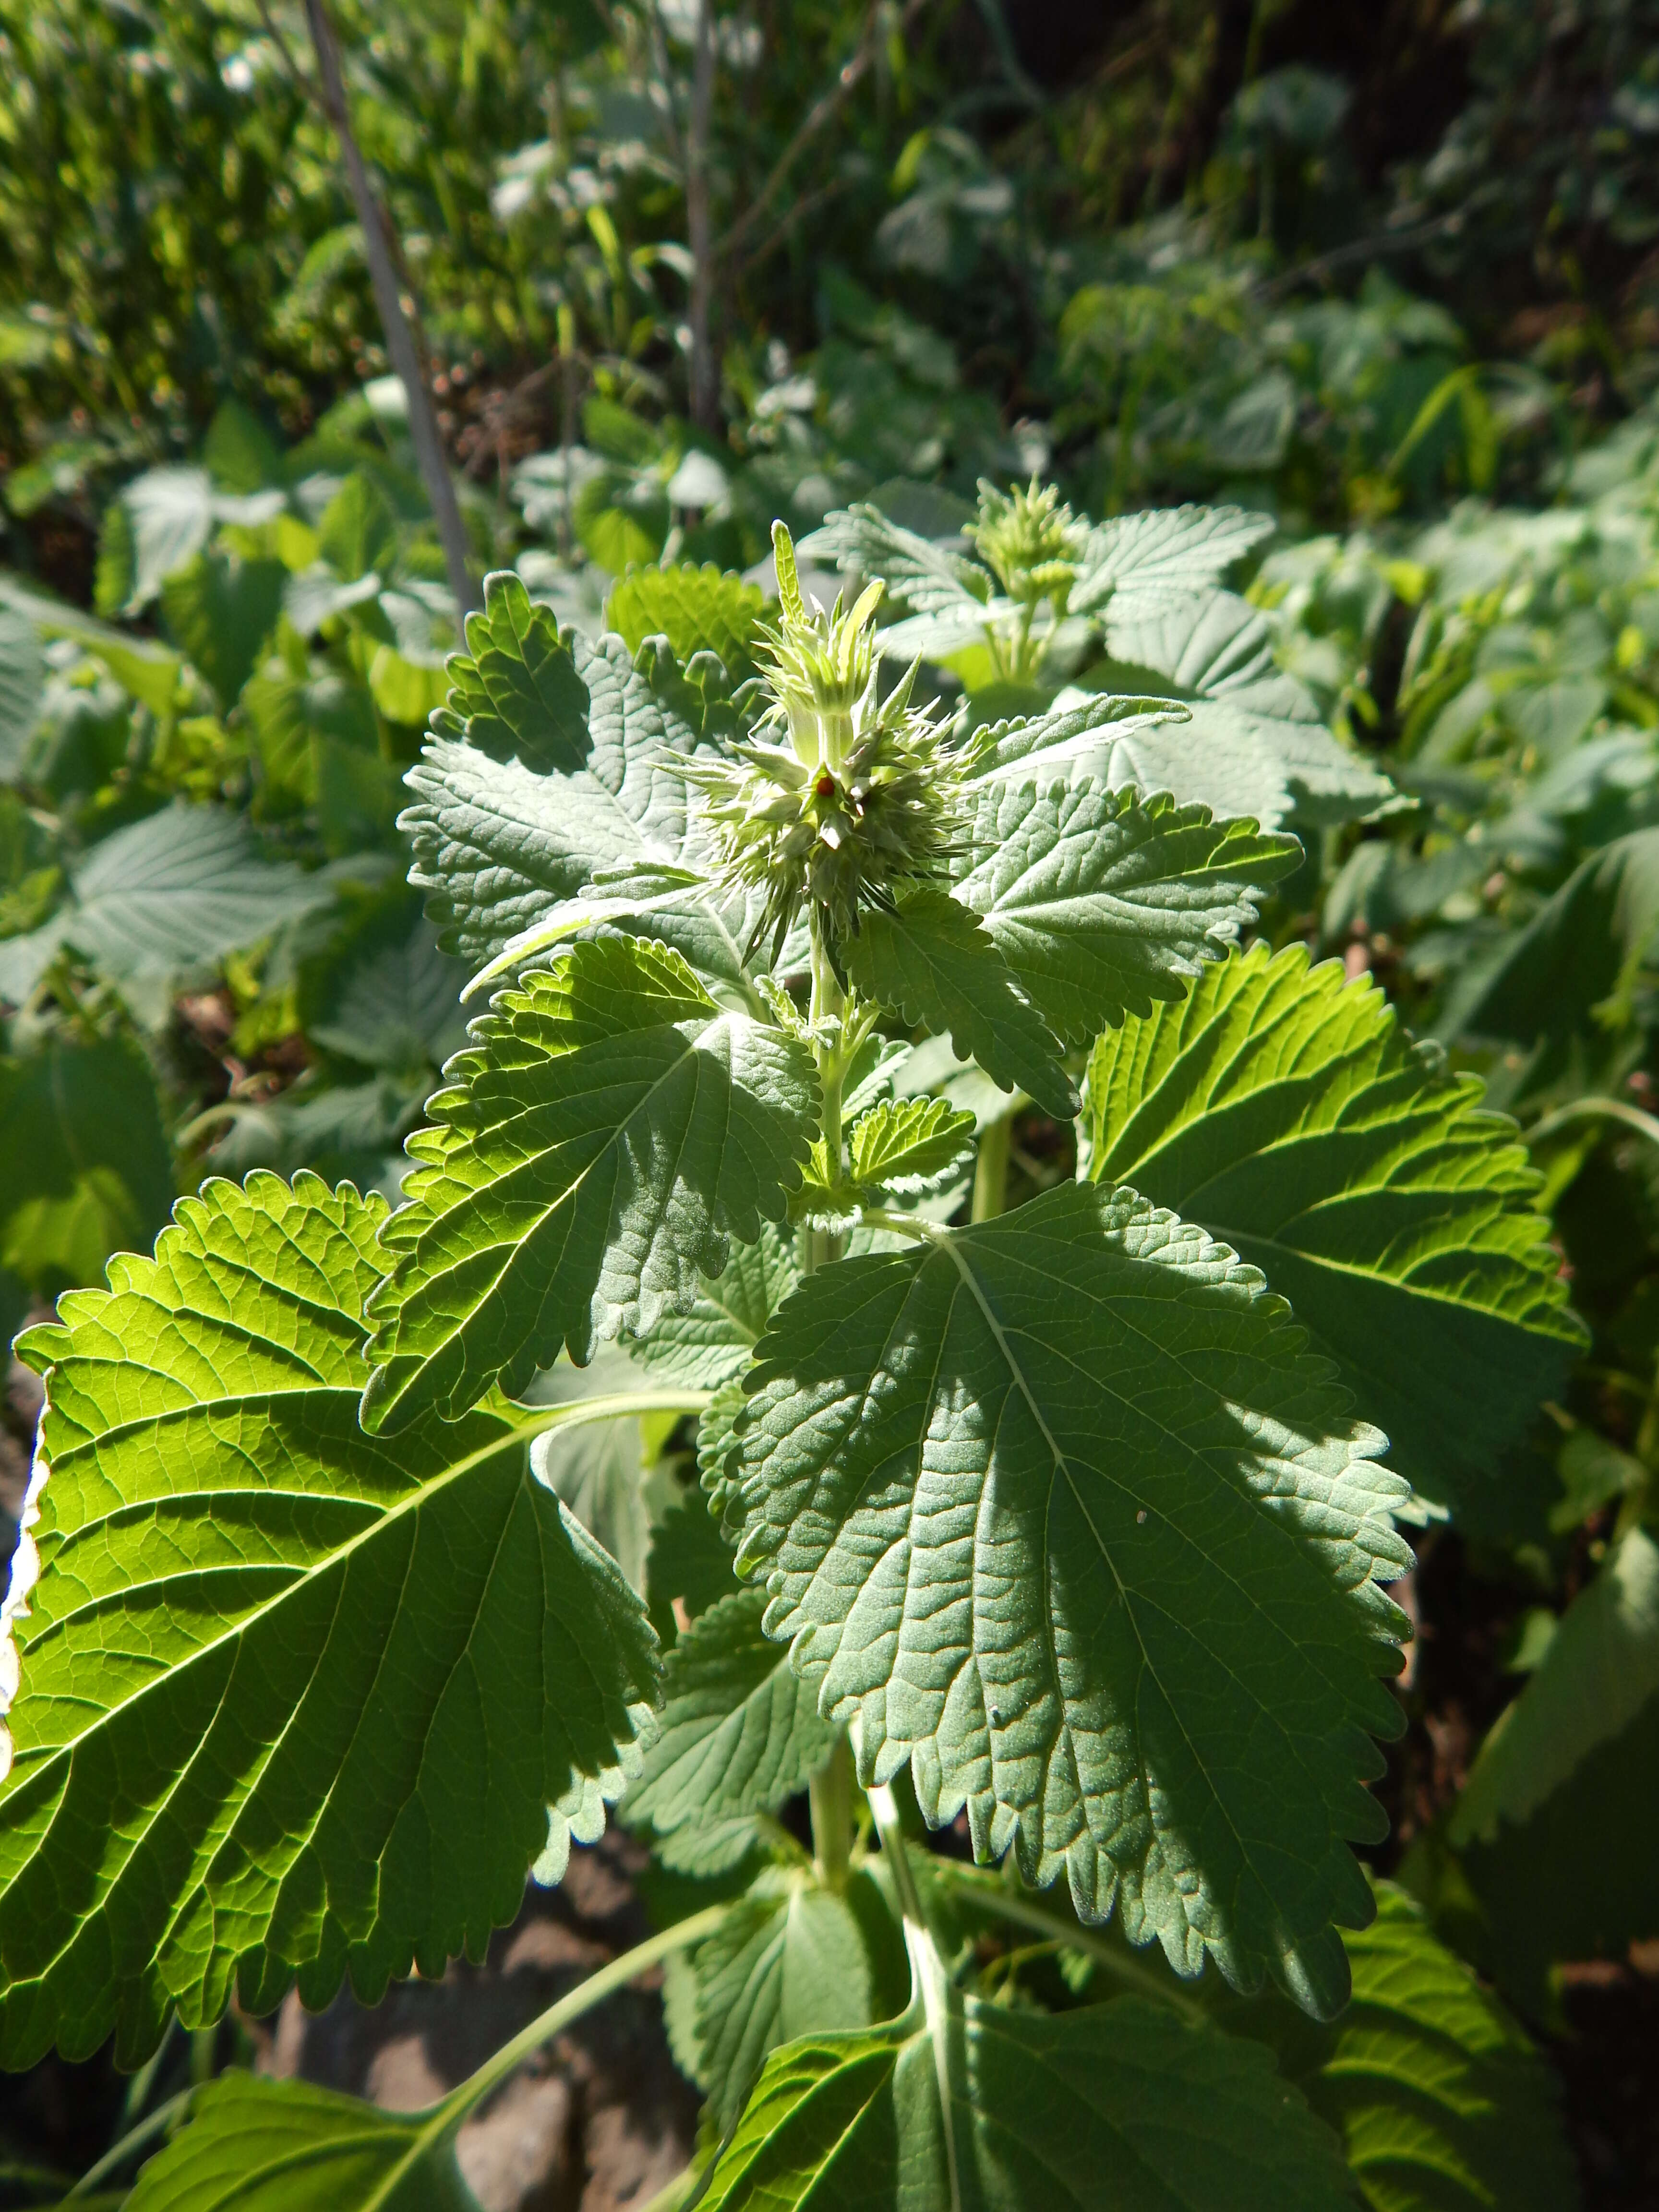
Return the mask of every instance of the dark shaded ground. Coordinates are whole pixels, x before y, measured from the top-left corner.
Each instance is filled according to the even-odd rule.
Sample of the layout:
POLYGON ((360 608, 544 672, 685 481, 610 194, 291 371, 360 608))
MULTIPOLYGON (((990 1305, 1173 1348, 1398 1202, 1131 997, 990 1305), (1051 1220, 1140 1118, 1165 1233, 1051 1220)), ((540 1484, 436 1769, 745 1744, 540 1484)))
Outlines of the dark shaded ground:
MULTIPOLYGON (((530 1887, 519 1921, 497 1935, 482 1966, 453 1961, 441 1981, 403 1984, 370 2010, 345 1993, 321 2014, 307 2014, 292 1996, 270 2021, 225 2024, 214 2058, 365 2095, 391 2110, 430 2106, 580 1980, 652 1932, 632 1883, 643 1856, 629 1838, 611 1832, 592 1850, 576 1850, 565 1882, 555 1892, 530 1887)), ((677 2071, 667 2049, 658 1991, 650 1978, 612 1996, 521 2066, 461 2130, 458 2160, 483 2212, 625 2212, 647 2204, 688 2162, 696 2131, 698 2095, 677 2071)), ((0 2205, 39 2203, 46 2169, 68 2180, 121 2134, 128 2086, 106 2053, 77 2065, 51 2056, 27 2075, 0 2077, 0 2205)), ((175 2031, 150 2094, 155 2101, 188 2083, 191 2052, 175 2031)), ((130 2181, 136 2160, 116 2179, 130 2181)))
MULTIPOLYGON (((592 1850, 576 1850, 566 1881, 555 1891, 531 1887, 517 1923, 496 1935, 483 1966, 453 1961, 441 1982, 403 1984, 371 2011, 344 1993, 324 2014, 307 2014, 292 1996, 274 2019, 254 2030, 259 2070, 322 2082, 402 2111, 433 2104, 573 1986, 652 1932, 630 1879, 645 1862, 631 1839, 613 1830, 592 1850)), ((635 1985, 608 2000, 518 2069, 461 2130, 457 2157, 483 2212, 616 2212, 647 2203, 688 2161, 695 2136, 698 2098, 670 2058, 654 1987, 635 1985)))

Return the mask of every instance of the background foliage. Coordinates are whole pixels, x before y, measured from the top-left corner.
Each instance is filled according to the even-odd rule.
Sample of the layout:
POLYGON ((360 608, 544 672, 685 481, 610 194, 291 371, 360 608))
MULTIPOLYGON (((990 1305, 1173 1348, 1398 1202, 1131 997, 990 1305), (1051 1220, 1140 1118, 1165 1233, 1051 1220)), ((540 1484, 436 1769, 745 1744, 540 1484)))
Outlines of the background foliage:
MULTIPOLYGON (((1263 953, 1297 945, 1373 976, 1444 1076, 1478 1073, 1542 1171, 1557 1264, 1590 1334, 1547 1378, 1522 1377, 1501 1464, 1436 1470, 1455 1515, 1419 1527, 1406 1735, 1379 1789, 1395 1824, 1374 1864, 1405 1886, 1355 1954, 1364 2004, 1402 2002, 1387 1946, 1413 1910, 1504 1994, 1562 2076, 1590 2201, 1635 2207, 1659 2184, 1659 2151, 1620 2084, 1656 2064, 1659 1626, 1650 1559, 1659 1436, 1659 11, 1647 0, 1403 0, 1366 12, 1237 0, 1151 0, 1115 11, 818 0, 720 9, 708 148, 718 409, 694 420, 688 174, 694 11, 668 5, 404 0, 337 11, 359 132, 398 240, 480 568, 510 568, 562 619, 688 650, 708 635, 714 569, 754 572, 738 623, 759 609, 774 514, 803 534, 859 501, 932 543, 953 537, 980 478, 1046 477, 1097 522, 1185 499, 1235 502, 1262 519, 1218 593, 1224 647, 1117 635, 1110 662, 1206 712, 1255 715, 1251 811, 1298 830, 1308 856, 1260 914, 1263 953)), ((461 1034, 457 960, 408 886, 404 781, 460 638, 331 137, 307 84, 303 12, 233 0, 0 0, 0 1334, 152 1239, 176 1197, 212 1175, 307 1169, 395 1197, 406 1136, 461 1034)), ((988 721, 1091 680, 1065 636, 1013 676, 988 640, 938 643, 941 685, 988 721)), ((1329 2047, 1253 2015, 1354 2150, 1389 2130, 1329 2047)), ((1015 1129, 1010 1188, 1029 1196, 1069 1164, 1070 1129, 1034 1108, 1015 1129)), ((1518 2027, 1444 1990, 1472 2076, 1518 2027)), ((5 1442, 15 1514, 33 1411, 17 1372, 5 1442)), ((732 712, 690 670, 675 704, 697 726, 732 712)), ((659 1525, 599 1531, 641 1574, 659 1525)))

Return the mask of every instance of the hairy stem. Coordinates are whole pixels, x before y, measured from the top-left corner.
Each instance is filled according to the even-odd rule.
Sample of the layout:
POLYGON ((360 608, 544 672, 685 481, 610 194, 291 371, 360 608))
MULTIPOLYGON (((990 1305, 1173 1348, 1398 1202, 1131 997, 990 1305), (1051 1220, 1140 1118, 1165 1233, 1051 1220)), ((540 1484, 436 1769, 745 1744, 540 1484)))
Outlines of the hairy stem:
POLYGON ((970 1216, 972 1223, 984 1222, 998 1216, 1005 1210, 1007 1177, 1012 1133, 1012 1115, 1007 1114, 984 1127, 979 1138, 970 1216))
POLYGON ((826 1760, 809 1777, 808 1788, 815 1864, 820 1882, 836 1891, 844 1887, 849 1869, 853 1822, 854 1773, 850 1744, 845 1730, 839 1732, 826 1760))
MULTIPOLYGON (((818 1035, 813 1049, 821 1087, 821 1121, 829 1185, 834 1189, 843 1179, 842 1103, 846 1063, 844 1047, 848 999, 825 949, 815 914, 811 929, 811 984, 809 1018, 816 1033, 833 1023, 831 1036, 818 1035)), ((810 1273, 840 1254, 842 1240, 835 1235, 808 1228, 801 1233, 800 1263, 804 1273, 810 1273)))
POLYGON ((137 2123, 75 2182, 65 2193, 64 2203, 91 2194, 107 2178, 118 2171, 133 2154, 165 2131, 175 2118, 181 2117, 193 2090, 187 2088, 174 2094, 137 2123))
POLYGON ((927 1923, 908 1860, 896 1805, 889 1786, 880 1784, 867 1792, 884 1861, 889 1864, 904 1919, 925 1932, 927 1923))
POLYGON ((1173 1978, 1126 1955, 1121 1947, 1103 1934, 1069 1920, 1036 1899, 1012 1889, 997 1877, 943 1858, 938 1862, 939 1872, 972 1906, 986 1914, 1043 1935, 1096 1960, 1124 1987, 1168 2005, 1196 2024, 1208 2019, 1203 2005, 1171 1985, 1173 1978))
POLYGON ((683 1388, 676 1389, 631 1391, 612 1394, 541 1409, 524 1409, 530 1414, 519 1432, 528 1436, 561 1428, 580 1426, 603 1420, 659 1413, 700 1413, 708 1405, 711 1392, 683 1388))
POLYGON ((523 2060, 599 2002, 675 1951, 695 1944, 715 1931, 732 1907, 726 1904, 712 1906, 641 1943, 588 1978, 514 2036, 435 2107, 431 2120, 452 2125, 508 2075, 523 2060))
POLYGON ((1527 1143, 1534 1144, 1576 1121, 1595 1119, 1614 1120, 1654 1143, 1659 1145, 1659 1119, 1622 1100, 1585 1097, 1545 1115, 1525 1133, 1527 1143))

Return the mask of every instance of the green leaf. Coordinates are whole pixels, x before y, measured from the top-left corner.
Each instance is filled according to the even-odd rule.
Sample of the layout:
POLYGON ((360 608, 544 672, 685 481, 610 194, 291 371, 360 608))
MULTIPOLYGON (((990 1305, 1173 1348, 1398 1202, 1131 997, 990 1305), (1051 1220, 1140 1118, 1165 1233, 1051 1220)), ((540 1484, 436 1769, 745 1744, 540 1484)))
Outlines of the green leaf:
POLYGON ((460 2113, 449 2126, 433 2127, 429 2115, 403 2116, 300 2081, 268 2081, 233 2070, 200 2089, 192 2100, 190 2124, 143 2168, 125 2212, 221 2212, 232 2203, 244 2212, 477 2212, 476 2200, 462 2179, 453 2149, 460 2113))
POLYGON ((1211 729, 1194 727, 1191 707, 1175 700, 1133 698, 1073 691, 1045 715, 1000 722, 981 733, 970 782, 1096 780, 1115 790, 1129 785, 1144 793, 1170 793, 1178 805, 1203 804, 1219 816, 1248 816, 1269 830, 1280 826, 1299 805, 1284 758, 1241 725, 1220 744, 1211 729))
MULTIPOLYGON (((536 1439, 531 1449, 531 1468, 617 1564, 630 1587, 644 1595, 652 1527, 642 1490, 644 1439, 636 1417, 589 1421, 564 1431, 554 1430, 536 1439)), ((632 1379, 623 1356, 609 1346, 586 1370, 555 1369, 554 1374, 561 1382, 574 1382, 579 1388, 549 1402, 580 1403, 584 1397, 628 1389, 632 1379)))
POLYGON ((1535 2017, 1559 2022, 1559 2000, 1552 1990, 1548 1969, 1557 1962, 1602 1959, 1627 1965, 1631 1944, 1659 1939, 1659 1873, 1652 1843, 1659 1826, 1659 1697, 1650 1696, 1619 1734, 1601 1737, 1573 1765, 1568 1784, 1548 1794, 1524 1821, 1501 1821, 1491 1841, 1469 1840, 1457 1856, 1449 1903, 1459 1938, 1505 1991, 1535 2017))
POLYGON ((216 409, 204 441, 203 459, 217 491, 244 497, 282 482, 283 459, 276 441, 261 422, 234 398, 226 398, 216 409))
POLYGON ((647 1335, 629 1341, 628 1349, 658 1377, 697 1388, 717 1389, 746 1367, 771 1315, 799 1281, 793 1236, 768 1224, 752 1243, 736 1245, 718 1279, 703 1279, 690 1304, 683 1311, 665 1314, 647 1335))
POLYGON ((416 895, 396 881, 373 896, 349 898, 347 921, 320 954, 312 956, 300 970, 299 1009, 305 1031, 314 1043, 342 1057, 394 1072, 422 1071, 461 1042, 465 1031, 459 995, 467 979, 464 967, 441 952, 416 895))
POLYGON ((1380 1838, 1385 1818, 1360 1785, 1382 1767, 1365 1736, 1399 1734, 1400 1709, 1376 1677, 1396 1671, 1402 1617, 1377 1585, 1411 1563, 1389 1520, 1407 1486, 1373 1462, 1384 1439, 1346 1418, 1344 1398, 1253 1267, 1132 1192, 1073 1184, 979 1227, 931 1233, 916 1250, 845 1261, 820 1270, 783 1306, 760 1347, 741 1436, 739 1574, 767 1576, 769 1634, 787 1638, 826 1717, 853 1725, 866 1786, 909 1762, 919 1802, 935 1826, 966 1808, 980 1858, 1014 1850, 1026 1881, 1045 1886, 1066 1870, 1079 1913, 1098 1921, 1117 1905, 1132 1942, 1158 1938, 1176 1972, 1195 1975, 1210 1953, 1235 1986, 1255 1987, 1265 1965, 1310 2009, 1333 2010, 1346 1995, 1337 1921, 1363 1925, 1371 1905, 1347 1839, 1380 1838))
POLYGON ((696 1950, 671 1960, 665 2010, 675 2057, 684 2072, 706 2092, 712 2124, 722 2136, 733 2127, 767 2054, 781 2044, 804 2035, 866 2027, 902 2010, 908 1990, 902 1936, 869 1872, 857 1869, 838 1892, 823 1887, 805 1868, 765 1868, 720 1928, 696 1950))
POLYGON ((938 1187, 972 1155, 975 1115, 957 1109, 942 1097, 916 1097, 900 1102, 881 1101, 854 1123, 848 1137, 851 1179, 857 1185, 916 1193, 938 1187))
POLYGON ((787 1653, 762 1633, 764 1594, 739 1589, 700 1615, 666 1655, 659 1735, 646 1751, 644 1766, 623 1802, 623 1817, 664 1837, 696 1823, 759 1812, 775 1812, 801 1790, 835 1744, 836 1729, 817 1716, 815 1692, 790 1668, 787 1653))
MULTIPOLYGON (((416 850, 410 879, 424 890, 445 947, 479 968, 601 873, 615 896, 635 891, 627 866, 699 866, 703 856, 677 761, 699 750, 696 735, 667 710, 618 637, 561 641, 551 614, 529 603, 518 580, 489 579, 486 615, 469 617, 468 639, 489 637, 476 661, 453 657, 452 706, 432 718, 435 737, 406 780, 416 799, 401 819, 416 850)), ((703 901, 652 915, 649 933, 678 948, 702 973, 741 986, 749 920, 745 906, 703 901)))
POLYGON ((1257 912, 1254 893, 1299 864, 1302 849, 1294 839, 1261 833, 1249 819, 1216 822, 1206 809, 1085 782, 1077 785, 995 787, 982 791, 967 831, 969 868, 953 887, 957 897, 978 915, 1036 1011, 1066 1044, 1082 1045, 1129 1012, 1147 1014, 1155 1000, 1179 998, 1205 962, 1214 960, 1257 912))
POLYGON ((1522 928, 1504 938, 1497 960, 1474 963, 1449 993, 1436 1031, 1449 1042, 1468 1035, 1508 1040, 1527 1046, 1553 1045, 1558 1054, 1575 1037, 1605 1038, 1606 1024, 1628 1019, 1636 981, 1659 935, 1659 828, 1634 831, 1589 854, 1522 928))
POLYGON ((1567 1786, 1575 1770, 1598 1746, 1620 1736, 1650 1701, 1659 1698, 1659 1546, 1644 1528, 1629 1528, 1607 1556, 1595 1578, 1571 1604, 1526 1686, 1487 1736, 1454 1811, 1449 1834, 1454 1847, 1476 1838, 1491 1841, 1502 1822, 1523 1823, 1552 1795, 1567 1786))
POLYGON ((1378 1917, 1370 1928, 1346 1939, 1353 1978, 1353 2000, 1339 2021, 1322 2028, 1281 2003, 1240 2008, 1222 2015, 1229 2027, 1271 2044, 1285 2073, 1344 2141, 1349 2167, 1366 2203, 1379 2212, 1574 2212, 1579 2200, 1573 2160, 1559 2121, 1556 2077, 1501 2005, 1482 1990, 1469 1968, 1431 1935, 1415 1905, 1391 1884, 1376 1884, 1378 1917))
POLYGON ((487 1408, 453 1425, 427 1420, 383 1446, 358 1428, 367 1294, 378 1278, 382 1201, 256 1175, 244 1190, 216 1181, 180 1206, 154 1258, 118 1261, 110 1292, 76 1291, 21 1350, 47 1377, 41 1450, 3 1617, 13 1635, 10 1772, 0 1798, 0 2063, 27 2067, 49 2046, 86 2056, 113 2029, 119 2063, 131 2067, 155 2045, 172 2007, 191 2027, 217 2018, 236 1989, 252 2011, 270 2010, 295 1978, 313 2006, 328 2002, 347 1969, 368 2002, 416 1963, 430 1974, 519 1911, 526 1868, 550 1840, 550 1806, 581 1778, 604 1778, 612 1794, 657 1684, 653 1637, 619 1571, 526 1469, 524 1424, 487 1408))
POLYGON ((654 467, 639 471, 629 468, 602 469, 582 483, 572 504, 572 519, 579 542, 595 563, 611 574, 621 574, 636 563, 655 563, 665 547, 672 518, 665 484, 654 467))
POLYGON ((669 567, 633 568, 613 586, 605 608, 608 626, 621 635, 635 654, 648 636, 665 635, 678 660, 684 665, 701 650, 715 653, 733 684, 756 674, 753 648, 765 598, 759 586, 709 564, 683 563, 669 567))
POLYGON ((45 685, 45 662, 33 623, 23 613, 0 603, 0 783, 19 776, 26 767, 29 742, 36 726, 45 685))
POLYGON ((929 2002, 888 2028, 804 2037, 772 2054, 702 2202, 708 2212, 800 2212, 832 2203, 868 2212, 1048 2212, 1110 2205, 1115 2212, 1334 2212, 1352 2204, 1338 2145, 1257 2045, 1179 2021, 1166 2008, 1127 1997, 1055 2016, 960 1996, 939 1974, 929 2002))
POLYGON ((1185 506, 1173 510, 1153 510, 1113 518, 1093 527, 1067 604, 1073 613, 1093 612, 1109 604, 1114 620, 1143 617, 1211 590, 1277 526, 1270 515, 1236 508, 1185 506))
POLYGON ((711 1516, 718 1520, 734 1547, 741 1532, 741 1518, 727 1529, 725 1516, 737 1482, 738 1419, 745 1405, 744 1376, 739 1373, 720 1385, 701 1415, 697 1435, 697 1457, 700 1480, 711 1516))
POLYGON ((465 618, 466 653, 452 656, 450 713, 464 720, 467 742, 499 762, 515 760, 538 773, 575 774, 586 763, 590 694, 550 611, 532 603, 520 578, 510 571, 494 573, 484 580, 484 608, 465 618))
POLYGON ((1583 1336, 1568 1308, 1547 1218, 1533 1206, 1538 1181, 1509 1122, 1480 1110, 1478 1083, 1445 1073, 1433 1052, 1412 1045, 1380 992, 1367 982, 1346 987, 1338 963, 1312 967, 1299 945, 1272 957, 1260 945, 1205 971, 1188 999, 1099 1039, 1085 1078, 1083 1171, 1103 1182, 1126 1182, 1207 1230, 1261 1269, 1341 1372, 1360 1409, 1391 1437, 1394 1461, 1421 1495, 1483 1521, 1502 1514, 1501 1453, 1540 1400, 1559 1388, 1583 1336))
POLYGON ((351 582, 374 572, 384 577, 396 561, 398 526, 385 494, 365 472, 353 471, 335 493, 319 520, 320 554, 338 578, 351 582))
POLYGON ((213 486, 206 470, 169 466, 152 470, 133 480, 121 492, 118 501, 130 534, 131 568, 126 600, 119 611, 128 615, 139 613, 155 598, 164 580, 191 562, 208 543, 214 520, 213 486))
POLYGON ((276 927, 332 896, 331 886, 288 864, 258 860, 244 820, 222 808, 178 803, 112 833, 92 848, 73 873, 71 900, 41 928, 0 945, 0 995, 22 1000, 59 947, 66 943, 118 981, 170 975, 210 963, 270 934, 276 927))
POLYGON ((428 1102, 434 1126, 410 1137, 404 1205, 384 1232, 393 1272, 374 1301, 375 1370, 365 1397, 365 1420, 391 1431, 432 1406, 454 1415, 475 1401, 497 1375, 515 1393, 564 1346, 584 1364, 601 1336, 648 1333, 663 1314, 692 1308, 703 1276, 722 1272, 732 1237, 753 1242, 763 1218, 781 1218, 817 1128, 818 1082, 806 1048, 779 1031, 717 1006, 678 954, 661 945, 617 939, 575 946, 473 1024, 474 1047, 448 1063, 449 1086, 428 1102))
POLYGON ((0 1158, 8 1163, 0 1194, 0 1266, 40 1296, 95 1281, 112 1251, 149 1243, 166 1222, 178 1187, 154 1073, 142 1049, 129 1038, 114 1036, 83 1042, 57 1033, 26 1058, 0 1061, 0 1158))
POLYGON ((0 605, 33 623, 42 636, 70 638, 100 658, 119 684, 159 716, 167 716, 176 707, 180 671, 179 656, 157 643, 100 622, 79 609, 21 586, 14 577, 0 574, 0 605))
POLYGON ((995 941, 965 907, 933 884, 920 884, 900 890, 893 912, 872 908, 861 915, 859 933, 843 945, 848 975, 860 993, 940 1036, 949 1035, 960 1057, 975 1060, 1003 1089, 1024 1089, 1050 1113, 1063 1117, 1074 1110, 1074 1089, 1060 1058, 1060 1048, 1041 1017, 1022 996, 995 941))
POLYGON ((975 633, 987 618, 986 600, 994 581, 983 566, 966 556, 960 536, 933 539, 901 526, 870 503, 860 503, 829 515, 820 528, 801 541, 796 551, 803 562, 830 564, 866 579, 883 578, 893 597, 917 616, 964 617, 975 633))
POLYGON ((675 1642, 672 1617, 673 1602, 678 1599, 692 1621, 738 1589, 733 1571, 732 1549, 724 1541, 702 1493, 695 1489, 673 1502, 652 1527, 646 1570, 647 1596, 653 1624, 667 1620, 658 1630, 666 1644, 675 1642))
POLYGON ((1231 591, 1217 591, 1146 604, 1130 596, 1107 606, 1106 629, 1115 680, 1154 678, 1191 703, 1191 735, 1223 757, 1245 747, 1263 751, 1285 778, 1299 818, 1314 827, 1369 816, 1398 801, 1390 780, 1339 744, 1325 726, 1307 686, 1278 667, 1267 617, 1231 591))
POLYGON ((278 560, 244 560, 230 554, 209 550, 166 579, 161 591, 161 605, 170 635, 212 689, 222 711, 229 711, 251 676, 282 612, 286 570, 278 560))

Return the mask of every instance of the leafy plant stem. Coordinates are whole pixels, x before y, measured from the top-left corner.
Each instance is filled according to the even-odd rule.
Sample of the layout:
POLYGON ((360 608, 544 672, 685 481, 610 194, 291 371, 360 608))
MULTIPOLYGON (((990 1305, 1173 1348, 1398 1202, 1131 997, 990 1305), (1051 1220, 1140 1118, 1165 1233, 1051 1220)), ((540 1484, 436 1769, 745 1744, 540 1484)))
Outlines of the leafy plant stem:
MULTIPOLYGON (((846 1062, 846 1018, 848 996, 835 969, 815 921, 811 934, 811 983, 809 1017, 815 1037, 814 1052, 821 1087, 822 1135, 829 1186, 834 1190, 843 1180, 842 1103, 846 1062)), ((802 1268, 807 1274, 840 1253, 840 1238, 810 1228, 802 1234, 802 1268)))
POLYGON ((1625 1102, 1613 1099, 1590 1097, 1574 1101, 1544 1115, 1526 1133, 1528 1145, 1534 1145, 1574 1121, 1602 1117, 1619 1121, 1656 1145, 1659 1145, 1659 1118, 1625 1102))
POLYGON ((1007 1172, 1012 1146, 1012 1115, 1006 1115, 987 1126, 980 1136, 971 1203, 971 1220, 976 1224, 998 1216, 1005 1210, 1007 1172))
POLYGON ((584 1980, 509 2040, 432 2111, 422 2138, 454 2128, 467 2112, 510 2074, 520 2063, 589 2010, 673 1952, 696 1944, 717 1930, 732 1907, 725 1902, 708 1908, 647 1939, 584 1980))
POLYGON ((889 1863, 903 1917, 919 1929, 926 1929, 927 1923, 908 1857, 906 1845, 896 1802, 890 1788, 880 1784, 866 1792, 885 1861, 889 1863))
POLYGON ((853 1813, 854 1774, 850 1743, 844 1730, 837 1735, 834 1747, 822 1765, 808 1778, 808 1790, 815 1863, 819 1880, 826 1887, 837 1891, 845 1886, 849 1867, 853 1813))
POLYGON ((606 1419, 659 1413, 699 1413, 707 1407, 711 1393, 689 1389, 655 1391, 645 1390, 612 1394, 545 1410, 541 1416, 523 1425, 522 1433, 528 1438, 549 1430, 583 1425, 606 1419))
POLYGON ((79 2178, 66 2193, 65 2202, 88 2195, 109 2175, 119 2170, 133 2153, 162 2132, 182 2113, 193 2091, 187 2087, 162 2103, 131 2129, 79 2178))
POLYGON ((1008 1888, 1000 1877, 986 1875, 942 1857, 938 1863, 939 1871, 981 1911, 1054 1940, 1095 1960, 1123 1986, 1168 2005, 1196 2024, 1207 2019, 1204 2006, 1170 1986, 1168 1978, 1129 1959, 1106 1936, 1081 1925, 1071 1923, 1032 1899, 1008 1888))

